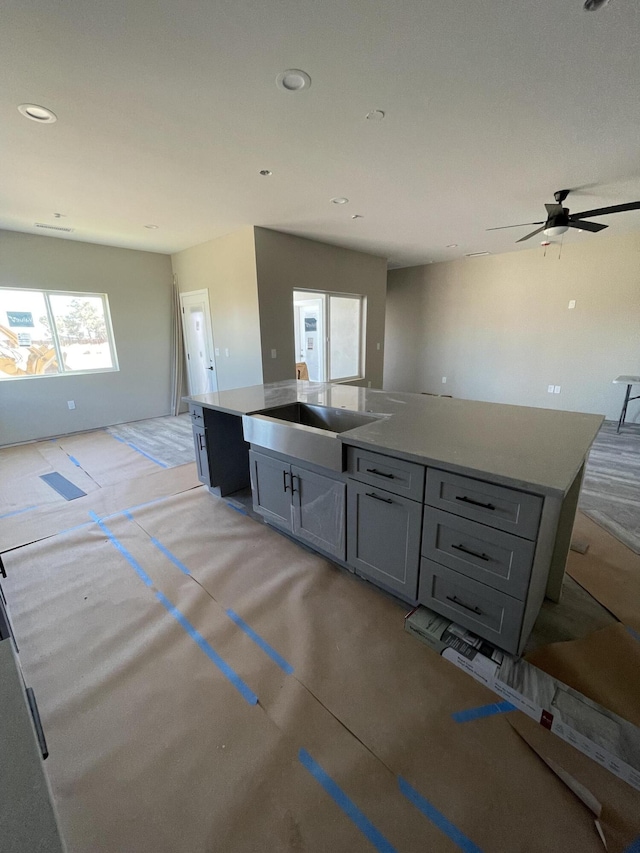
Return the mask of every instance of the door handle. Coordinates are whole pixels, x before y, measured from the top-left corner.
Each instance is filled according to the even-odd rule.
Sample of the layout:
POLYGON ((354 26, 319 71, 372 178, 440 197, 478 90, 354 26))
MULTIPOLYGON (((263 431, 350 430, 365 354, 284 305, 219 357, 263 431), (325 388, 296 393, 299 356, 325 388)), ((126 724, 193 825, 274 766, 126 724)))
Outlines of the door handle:
POLYGON ((389 498, 383 498, 379 496, 374 493, 366 493, 366 496, 370 497, 379 501, 384 502, 389 504, 393 504, 393 500, 389 498))
POLYGON ((483 553, 478 553, 472 550, 468 549, 462 544, 456 545, 454 543, 451 547, 464 553, 475 557, 484 561, 489 561, 490 557, 483 553))
POLYGON ((201 451, 205 449, 203 446, 202 441, 204 437, 202 433, 198 433, 198 442, 199 450, 201 450, 201 451))
POLYGON ((451 601, 466 609, 479 615, 483 615, 483 612, 477 606, 473 606, 468 605, 461 601, 454 595, 453 597, 449 596, 446 596, 447 600, 451 601))

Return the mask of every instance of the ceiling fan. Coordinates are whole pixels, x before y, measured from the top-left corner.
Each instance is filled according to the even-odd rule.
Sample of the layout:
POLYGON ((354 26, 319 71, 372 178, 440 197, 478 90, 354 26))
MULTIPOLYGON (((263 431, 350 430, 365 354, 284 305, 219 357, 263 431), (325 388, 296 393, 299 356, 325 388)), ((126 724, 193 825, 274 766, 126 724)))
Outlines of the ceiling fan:
POLYGON ((505 228, 522 227, 529 225, 535 225, 542 226, 515 242, 523 242, 542 232, 549 237, 554 237, 564 233, 570 228, 594 232, 598 232, 608 227, 604 224, 583 221, 587 218, 640 209, 640 201, 633 202, 585 211, 579 213, 571 214, 568 208, 563 207, 563 203, 570 192, 569 188, 554 192, 555 204, 544 204, 547 211, 547 219, 543 221, 491 228, 486 230, 501 230, 505 228))

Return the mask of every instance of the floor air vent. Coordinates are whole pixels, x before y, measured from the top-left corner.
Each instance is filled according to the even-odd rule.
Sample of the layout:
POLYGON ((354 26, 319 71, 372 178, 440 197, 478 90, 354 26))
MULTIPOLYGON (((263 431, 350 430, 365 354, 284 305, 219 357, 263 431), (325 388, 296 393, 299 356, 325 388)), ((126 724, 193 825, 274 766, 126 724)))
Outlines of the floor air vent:
POLYGON ((70 233, 74 231, 74 228, 58 226, 46 224, 39 223, 35 223, 35 227, 62 232, 70 233))

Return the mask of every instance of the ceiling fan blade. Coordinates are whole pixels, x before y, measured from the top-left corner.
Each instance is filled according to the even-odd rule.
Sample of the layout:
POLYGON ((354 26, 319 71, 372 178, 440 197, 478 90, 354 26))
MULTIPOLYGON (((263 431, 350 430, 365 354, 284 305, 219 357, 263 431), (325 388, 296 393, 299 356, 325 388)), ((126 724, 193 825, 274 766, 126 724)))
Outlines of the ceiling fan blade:
POLYGON ((568 223, 569 227, 581 230, 584 230, 596 233, 607 228, 608 226, 604 224, 590 222, 588 221, 576 220, 572 218, 568 223))
POLYGON ((572 219, 579 219, 592 217, 640 209, 640 201, 628 203, 590 210, 572 214, 572 219))
POLYGON ((506 226, 502 226, 486 229, 486 231, 497 230, 501 230, 509 228, 518 227, 522 227, 534 225, 538 225, 545 224, 542 222, 533 222, 531 223, 526 223, 506 226))
POLYGON ((563 212, 563 208, 561 204, 544 204, 548 214, 548 218, 555 216, 563 212))
POLYGON ((517 242, 521 242, 525 241, 534 236, 542 232, 546 223, 542 223, 542 227, 539 228, 523 237, 516 241, 517 242))

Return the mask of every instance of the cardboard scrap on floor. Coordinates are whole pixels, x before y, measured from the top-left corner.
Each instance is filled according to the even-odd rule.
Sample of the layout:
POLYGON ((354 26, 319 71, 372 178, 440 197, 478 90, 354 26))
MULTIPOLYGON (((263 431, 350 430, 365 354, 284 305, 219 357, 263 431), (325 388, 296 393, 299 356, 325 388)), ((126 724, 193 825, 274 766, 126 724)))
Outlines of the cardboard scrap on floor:
MULTIPOLYGON (((238 514, 200 488, 134 510, 131 518, 120 515, 6 554, 7 581, 3 581, 21 648, 22 667, 36 692, 51 753, 47 765, 70 853, 257 851, 369 851, 375 848, 407 853, 429 850, 456 853, 463 837, 469 850, 599 852, 603 844, 584 815, 584 805, 564 786, 556 788, 553 774, 509 724, 517 712, 460 724, 451 715, 495 701, 492 693, 403 631, 404 609, 397 602, 262 525, 238 514)), ((565 767, 612 810, 609 851, 622 851, 640 832, 637 791, 574 751, 590 768, 565 767)), ((555 738, 550 757, 563 766, 562 742, 555 738)))
POLYGON ((577 512, 573 535, 589 543, 589 550, 584 555, 569 551, 566 571, 599 602, 625 624, 640 632, 640 557, 581 512, 577 512))
POLYGON ((640 637, 635 637, 624 625, 617 623, 579 640, 551 644, 526 655, 527 660, 536 667, 577 690, 582 694, 640 727, 640 637))
MULTIPOLYGON (((536 661, 555 656, 545 650, 576 645, 571 643, 560 643, 544 647, 524 660, 503 652, 460 626, 420 605, 405 618, 406 630, 493 691, 501 700, 505 700, 531 718, 596 761, 640 792, 640 729, 634 724, 636 715, 618 716, 607 700, 606 692, 599 691, 600 705, 576 689, 577 685, 570 680, 558 677, 558 666, 551 669, 536 666, 536 661)), ((637 668, 638 657, 628 669, 637 668)), ((637 694, 637 678, 631 690, 637 694)), ((622 705, 626 712, 632 701, 622 705)), ((592 680, 587 676, 585 680, 587 684, 592 680)))

